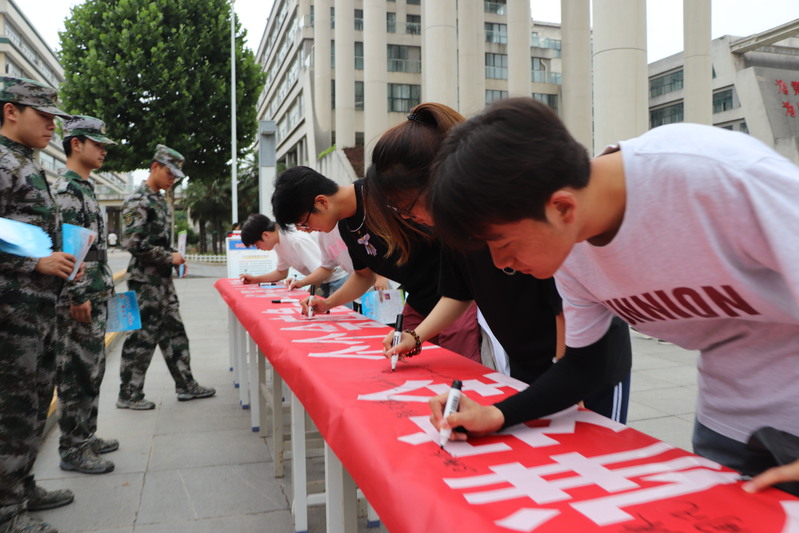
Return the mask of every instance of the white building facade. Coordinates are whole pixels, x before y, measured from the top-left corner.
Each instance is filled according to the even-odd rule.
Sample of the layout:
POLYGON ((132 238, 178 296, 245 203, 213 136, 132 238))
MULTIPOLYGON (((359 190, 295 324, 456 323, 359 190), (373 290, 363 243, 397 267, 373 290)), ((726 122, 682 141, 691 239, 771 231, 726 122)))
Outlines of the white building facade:
MULTIPOLYGON (((713 40, 711 46, 712 70, 712 124, 719 127, 748 133, 772 147, 784 156, 799 164, 799 37, 789 37, 770 43, 761 38, 768 34, 780 36, 799 35, 799 20, 782 27, 779 34, 773 30, 749 37, 724 36, 713 40)), ((686 120, 684 115, 686 91, 684 84, 684 61, 682 52, 650 64, 649 77, 650 127, 686 120)))
POLYGON ((275 121, 278 168, 305 165, 319 169, 344 184, 364 170, 357 162, 355 175, 347 167, 341 149, 365 146, 366 165, 373 144, 385 130, 405 120, 410 109, 423 101, 443 102, 468 117, 496 99, 523 94, 541 99, 557 110, 561 104, 560 25, 531 21, 528 0, 477 1, 385 0, 275 0, 255 57, 268 75, 258 106, 258 119, 275 121))

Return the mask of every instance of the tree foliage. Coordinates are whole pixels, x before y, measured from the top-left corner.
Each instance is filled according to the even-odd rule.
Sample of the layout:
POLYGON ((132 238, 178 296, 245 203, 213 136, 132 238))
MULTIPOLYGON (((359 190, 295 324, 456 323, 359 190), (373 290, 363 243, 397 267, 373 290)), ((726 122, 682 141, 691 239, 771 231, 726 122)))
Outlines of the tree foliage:
MULTIPOLYGON (((107 170, 127 171, 148 167, 156 144, 166 144, 187 156, 185 172, 194 180, 210 182, 229 174, 231 126, 230 69, 230 5, 228 0, 88 0, 72 8, 60 38, 59 59, 64 67, 66 79, 60 91, 66 111, 96 116, 106 121, 110 136, 120 142, 111 152, 104 165, 107 170)), ((264 84, 264 76, 251 51, 242 44, 247 31, 236 24, 236 55, 237 145, 240 158, 250 147, 257 132, 257 100, 264 84)))

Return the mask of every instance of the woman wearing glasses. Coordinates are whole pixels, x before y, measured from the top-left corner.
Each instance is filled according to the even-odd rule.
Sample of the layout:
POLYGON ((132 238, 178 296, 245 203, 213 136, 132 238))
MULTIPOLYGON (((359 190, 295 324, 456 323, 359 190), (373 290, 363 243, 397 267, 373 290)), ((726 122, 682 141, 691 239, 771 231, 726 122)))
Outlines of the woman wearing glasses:
MULTIPOLYGON (((418 345, 451 323, 472 303, 476 302, 486 322, 509 357, 510 375, 533 385, 528 390, 497 404, 496 409, 511 423, 537 418, 583 401, 588 408, 622 423, 626 421, 631 361, 631 351, 628 328, 620 321, 612 323, 605 340, 608 346, 605 355, 569 375, 569 380, 551 379, 548 372, 565 351, 561 304, 553 278, 540 280, 528 275, 496 268, 486 247, 475 251, 443 250, 438 292, 443 298, 413 332, 404 333, 397 347, 391 347, 391 337, 384 340, 386 357, 413 353, 418 345), (530 390, 539 391, 530 403, 530 390)), ((426 207, 425 194, 431 180, 431 168, 441 143, 451 129, 465 120, 460 114, 445 105, 425 102, 412 109, 407 120, 384 133, 375 146, 366 180, 369 193, 366 199, 366 210, 372 215, 371 224, 374 232, 388 243, 389 250, 403 259, 413 256, 411 235, 429 230, 434 223, 426 207)), ((480 192, 490 197, 490 190, 480 192)))

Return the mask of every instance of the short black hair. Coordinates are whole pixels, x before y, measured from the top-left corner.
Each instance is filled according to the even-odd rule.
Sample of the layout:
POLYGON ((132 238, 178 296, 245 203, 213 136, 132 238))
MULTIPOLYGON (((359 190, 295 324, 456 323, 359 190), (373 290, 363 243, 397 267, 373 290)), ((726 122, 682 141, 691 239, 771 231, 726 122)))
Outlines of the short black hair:
POLYGON ((76 136, 71 136, 63 139, 62 144, 63 150, 66 156, 70 157, 72 153, 71 139, 78 139, 81 143, 85 143, 87 137, 84 135, 78 135, 76 136))
POLYGON ((565 187, 581 189, 588 184, 591 166, 587 150, 574 139, 550 107, 532 98, 520 97, 498 101, 476 116, 452 129, 442 145, 432 169, 434 177, 429 191, 428 204, 433 217, 437 234, 442 241, 456 248, 469 249, 480 247, 490 225, 512 223, 525 219, 546 221, 545 207, 552 194, 565 187))
POLYGON ((30 106, 26 104, 21 104, 13 102, 0 102, 0 126, 4 125, 4 120, 5 120, 3 108, 6 103, 10 103, 16 107, 18 111, 22 112, 30 106))
POLYGON ((317 195, 333 196, 340 188, 335 182, 309 167, 301 166, 296 166, 285 171, 276 177, 274 184, 274 190, 271 200, 273 213, 275 217, 275 222, 284 230, 288 230, 290 225, 296 224, 302 216, 310 212, 314 212, 314 201, 317 195))
POLYGON ((252 213, 244 223, 241 229, 241 239, 243 244, 248 247, 261 240, 263 232, 268 231, 275 231, 276 227, 275 223, 268 217, 259 213, 252 213))

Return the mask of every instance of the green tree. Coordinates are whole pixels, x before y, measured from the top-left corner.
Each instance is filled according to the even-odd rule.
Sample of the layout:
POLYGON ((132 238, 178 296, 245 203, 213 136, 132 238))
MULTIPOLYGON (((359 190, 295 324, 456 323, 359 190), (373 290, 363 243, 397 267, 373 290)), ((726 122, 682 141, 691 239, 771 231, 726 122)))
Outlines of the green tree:
MULTIPOLYGON (((64 67, 66 79, 60 91, 66 111, 96 116, 106 121, 111 137, 120 141, 104 165, 107 170, 127 171, 148 167, 156 144, 166 144, 187 156, 185 172, 194 180, 211 181, 229 174, 231 125, 230 70, 230 5, 228 0, 88 0, 72 8, 60 38, 59 59, 64 67)), ((265 78, 251 51, 242 44, 247 31, 237 24, 236 41, 237 158, 248 151, 257 133, 256 106, 265 78)))

